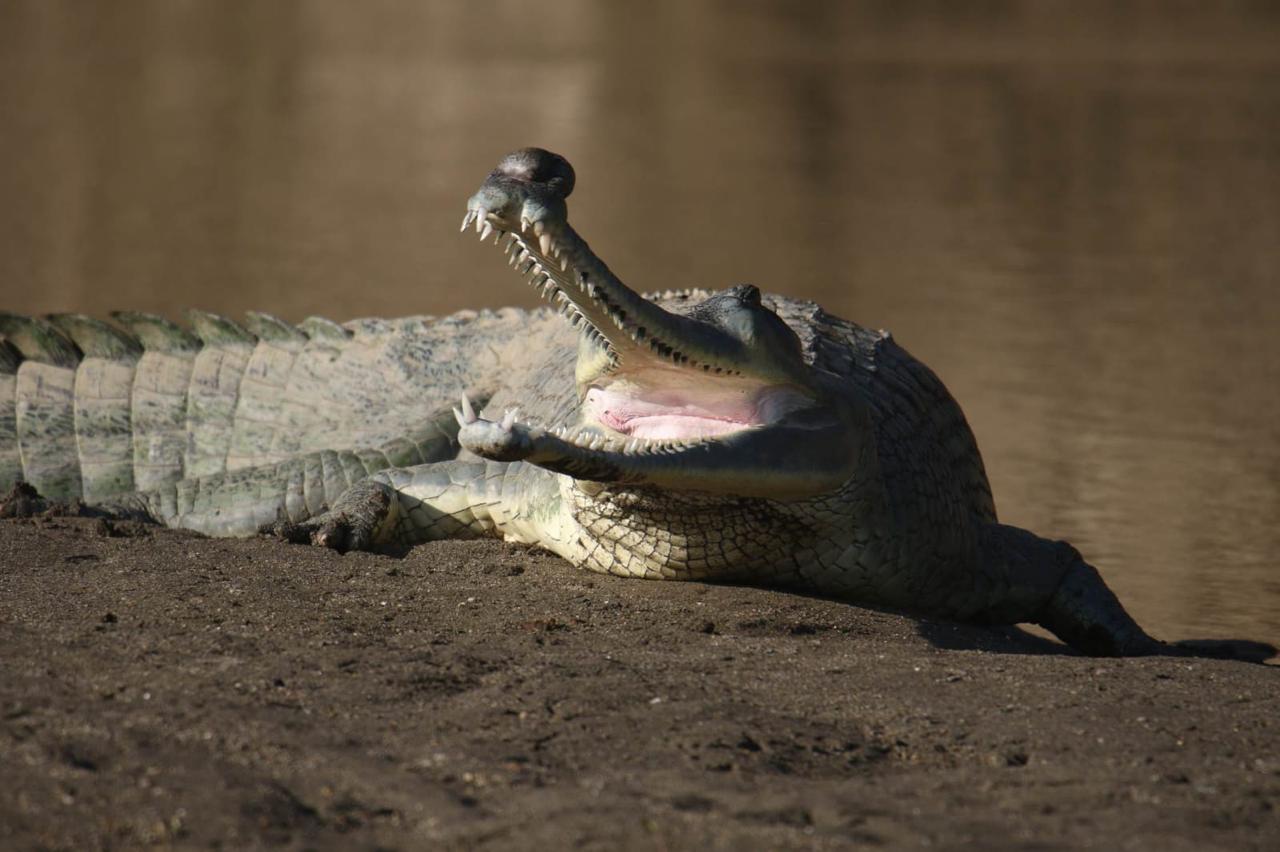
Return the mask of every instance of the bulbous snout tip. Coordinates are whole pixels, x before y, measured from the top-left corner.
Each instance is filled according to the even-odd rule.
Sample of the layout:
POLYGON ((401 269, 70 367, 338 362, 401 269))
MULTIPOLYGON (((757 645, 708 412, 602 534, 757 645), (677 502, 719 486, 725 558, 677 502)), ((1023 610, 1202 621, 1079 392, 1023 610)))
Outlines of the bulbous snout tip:
POLYGON ((561 198, 567 198, 571 193, 575 184, 575 173, 572 166, 565 157, 542 148, 528 146, 505 155, 489 178, 505 178, 528 183, 543 185, 561 198))

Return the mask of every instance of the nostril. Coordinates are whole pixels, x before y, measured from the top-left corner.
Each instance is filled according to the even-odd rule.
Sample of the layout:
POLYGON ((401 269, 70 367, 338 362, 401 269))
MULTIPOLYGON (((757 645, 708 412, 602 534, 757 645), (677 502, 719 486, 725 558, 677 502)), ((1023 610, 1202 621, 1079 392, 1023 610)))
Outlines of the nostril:
POLYGON ((754 285, 739 285, 733 288, 736 297, 743 303, 750 306, 759 306, 761 303, 761 291, 754 285))

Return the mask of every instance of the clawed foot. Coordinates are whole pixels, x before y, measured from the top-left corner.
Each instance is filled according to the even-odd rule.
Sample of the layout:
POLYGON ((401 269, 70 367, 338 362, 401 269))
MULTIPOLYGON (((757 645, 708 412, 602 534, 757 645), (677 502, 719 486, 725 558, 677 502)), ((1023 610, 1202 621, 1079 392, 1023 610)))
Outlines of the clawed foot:
POLYGON ((4 496, 0 498, 0 518, 29 518, 43 513, 50 508, 50 503, 41 496, 35 487, 24 481, 17 481, 4 496))
POLYGON ((126 495, 93 505, 87 505, 79 498, 64 500, 47 499, 30 483, 19 480, 0 498, 0 519, 10 519, 44 517, 81 517, 146 522, 154 522, 153 518, 147 513, 145 503, 135 496, 126 495))
POLYGON ((300 522, 280 521, 269 527, 265 532, 287 542, 295 544, 310 544, 331 549, 341 553, 372 550, 373 532, 367 526, 347 516, 326 513, 320 516, 300 522))
POLYGON ((374 550, 381 542, 380 533, 391 515, 395 500, 394 492, 387 486, 374 480, 364 480, 343 493, 331 510, 300 522, 283 520, 267 526, 261 532, 287 542, 325 547, 341 553, 374 550))
POLYGON ((515 461, 525 459, 533 450, 533 442, 528 432, 517 424, 517 410, 513 409, 506 411, 501 421, 489 421, 478 416, 465 393, 461 399, 461 406, 452 410, 459 425, 458 441, 466 449, 484 458, 496 461, 515 461))

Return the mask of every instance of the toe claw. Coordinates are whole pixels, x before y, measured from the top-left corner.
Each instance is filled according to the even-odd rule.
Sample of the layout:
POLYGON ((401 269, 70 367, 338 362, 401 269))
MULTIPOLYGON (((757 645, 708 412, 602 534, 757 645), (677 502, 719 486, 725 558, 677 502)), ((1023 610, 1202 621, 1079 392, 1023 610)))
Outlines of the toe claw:
POLYGON ((306 544, 310 542, 311 532, 307 525, 284 520, 269 526, 264 532, 289 544, 306 544))

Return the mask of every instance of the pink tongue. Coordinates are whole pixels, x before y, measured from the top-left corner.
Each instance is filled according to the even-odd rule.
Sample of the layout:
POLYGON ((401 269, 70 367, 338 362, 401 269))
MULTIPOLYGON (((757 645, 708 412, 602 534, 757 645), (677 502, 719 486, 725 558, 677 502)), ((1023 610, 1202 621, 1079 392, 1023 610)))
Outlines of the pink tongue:
POLYGON ((600 418, 603 424, 621 433, 648 439, 682 439, 718 436, 744 428, 747 424, 734 421, 674 413, 664 414, 642 414, 622 419, 611 411, 604 411, 600 418))
POLYGON ((587 397, 588 415, 607 427, 623 434, 650 439, 682 439, 712 437, 740 430, 753 425, 754 407, 738 398, 710 410, 680 398, 657 400, 637 399, 592 388, 587 397))

